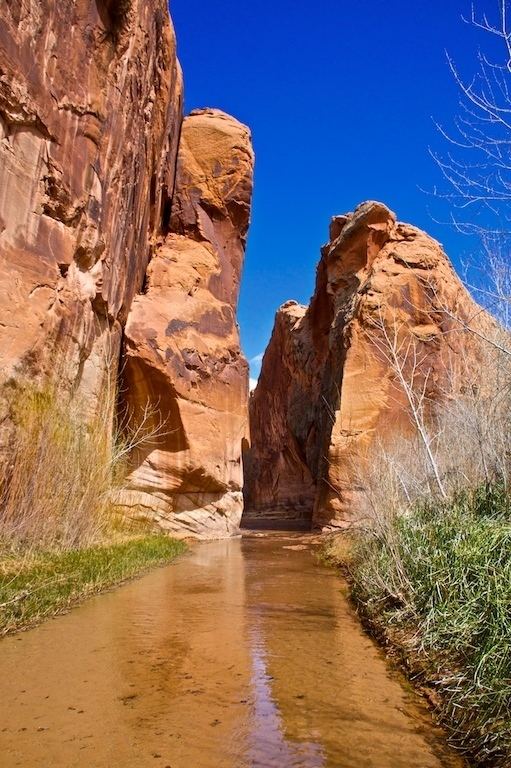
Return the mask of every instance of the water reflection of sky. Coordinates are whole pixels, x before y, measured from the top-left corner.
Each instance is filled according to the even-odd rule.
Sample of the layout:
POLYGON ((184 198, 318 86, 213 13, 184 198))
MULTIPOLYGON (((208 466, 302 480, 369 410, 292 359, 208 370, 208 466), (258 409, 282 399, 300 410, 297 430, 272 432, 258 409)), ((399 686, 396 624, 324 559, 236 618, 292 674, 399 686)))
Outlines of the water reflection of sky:
POLYGON ((251 669, 252 669, 251 683, 253 694, 253 715, 251 725, 250 744, 248 757, 251 768, 321 768, 326 764, 322 745, 311 742, 292 742, 286 738, 281 714, 277 705, 273 699, 270 682, 271 678, 267 670, 267 653, 260 623, 256 621, 250 632, 251 669))

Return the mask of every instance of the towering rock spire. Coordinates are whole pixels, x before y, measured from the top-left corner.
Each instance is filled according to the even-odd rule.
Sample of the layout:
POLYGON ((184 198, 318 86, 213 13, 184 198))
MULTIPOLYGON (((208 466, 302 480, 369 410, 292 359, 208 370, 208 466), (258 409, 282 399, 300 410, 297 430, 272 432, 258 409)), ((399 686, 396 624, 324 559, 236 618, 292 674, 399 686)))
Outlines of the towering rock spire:
MULTIPOLYGON (((429 413, 434 416, 435 405, 457 390, 452 378, 459 369, 465 377, 478 349, 477 337, 463 331, 464 322, 481 329, 493 321, 473 301, 452 268, 439 243, 415 227, 397 222, 394 214, 381 203, 366 202, 349 214, 332 219, 329 242, 322 250, 313 298, 308 308, 287 301, 277 312, 272 338, 264 356, 259 383, 250 400, 251 448, 247 453, 245 497, 247 517, 276 517, 318 527, 342 527, 362 518, 366 501, 364 479, 375 443, 381 440, 389 442, 411 430, 407 399, 391 361, 393 342, 402 360, 404 375, 425 388, 429 413)), ((467 384, 459 375, 458 385, 467 384)))
POLYGON ((248 432, 248 364, 241 353, 236 311, 252 193, 253 155, 248 128, 221 111, 200 109, 184 119, 178 157, 177 179, 170 220, 170 231, 161 241, 148 268, 145 292, 135 298, 126 327, 124 382, 122 389, 132 425, 147 423, 147 407, 151 412, 149 423, 163 435, 134 453, 129 492, 124 495, 124 503, 137 513, 157 521, 165 530, 208 538, 228 535, 238 530, 242 509, 242 442, 248 432))

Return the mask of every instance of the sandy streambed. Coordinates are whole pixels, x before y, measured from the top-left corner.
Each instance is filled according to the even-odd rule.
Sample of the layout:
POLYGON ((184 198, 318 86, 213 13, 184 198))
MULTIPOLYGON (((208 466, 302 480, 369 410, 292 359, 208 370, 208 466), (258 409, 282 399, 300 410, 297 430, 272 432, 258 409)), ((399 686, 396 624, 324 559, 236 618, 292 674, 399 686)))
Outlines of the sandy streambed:
POLYGON ((316 562, 305 535, 267 535, 199 545, 177 562, 90 602, 29 632, 0 640, 0 766, 110 768, 115 764, 128 768, 372 768, 433 768, 462 765, 442 746, 442 739, 415 698, 388 669, 382 655, 360 627, 341 589, 342 583, 332 570, 316 562))

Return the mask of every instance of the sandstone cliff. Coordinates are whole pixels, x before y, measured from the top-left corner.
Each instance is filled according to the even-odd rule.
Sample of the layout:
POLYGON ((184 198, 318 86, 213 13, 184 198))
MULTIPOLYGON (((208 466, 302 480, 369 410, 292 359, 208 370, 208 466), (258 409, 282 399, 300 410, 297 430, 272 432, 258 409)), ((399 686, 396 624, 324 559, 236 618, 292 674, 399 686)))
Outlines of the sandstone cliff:
POLYGON ((0 9, 0 367, 2 379, 19 372, 32 376, 56 370, 67 390, 79 391, 93 402, 101 393, 106 373, 117 369, 121 329, 134 296, 140 289, 151 253, 151 237, 159 232, 172 193, 182 109, 181 75, 175 52, 175 40, 165 0, 141 0, 120 4, 105 0, 8 2, 0 9))
POLYGON ((389 353, 393 344, 402 357, 405 374, 427 389, 427 402, 434 403, 444 397, 457 364, 466 357, 467 334, 459 333, 463 321, 481 322, 480 312, 457 277, 440 245, 415 227, 397 222, 393 213, 382 204, 371 202, 361 205, 354 213, 332 219, 329 242, 323 249, 317 272, 316 288, 308 309, 289 301, 278 310, 272 337, 264 357, 260 379, 250 402, 251 446, 246 458, 246 517, 280 517, 316 527, 345 526, 364 513, 364 463, 370 459, 371 447, 383 434, 387 440, 410 429, 406 395, 399 383, 389 353))
POLYGON ((135 299, 126 326, 124 385, 125 398, 132 423, 143 423, 148 405, 151 409, 151 421, 161 421, 162 436, 135 454, 129 490, 123 501, 140 514, 156 519, 164 529, 209 537, 227 535, 237 530, 242 512, 242 487, 241 444, 247 433, 248 366, 241 353, 236 316, 239 284, 249 218, 253 167, 253 155, 247 128, 219 111, 205 110, 194 112, 184 120, 178 158, 178 170, 170 224, 172 231, 161 241, 149 266, 145 291, 135 299))
POLYGON ((0 384, 13 379, 37 381, 53 376, 64 395, 84 401, 87 414, 94 413, 106 394, 111 398, 119 368, 123 372, 122 409, 131 418, 130 432, 140 427, 141 412, 159 414, 166 435, 156 451, 133 455, 132 488, 148 515, 172 530, 180 527, 197 534, 225 535, 235 528, 241 513, 241 443, 246 431, 247 366, 240 352, 235 314, 250 208, 253 158, 248 130, 223 113, 207 110, 182 119, 182 79, 166 0, 102 0, 6 2, 0 7, 0 384), (187 511, 200 508, 202 520, 195 528, 187 511), (176 512, 183 513, 177 523, 168 522, 176 512))

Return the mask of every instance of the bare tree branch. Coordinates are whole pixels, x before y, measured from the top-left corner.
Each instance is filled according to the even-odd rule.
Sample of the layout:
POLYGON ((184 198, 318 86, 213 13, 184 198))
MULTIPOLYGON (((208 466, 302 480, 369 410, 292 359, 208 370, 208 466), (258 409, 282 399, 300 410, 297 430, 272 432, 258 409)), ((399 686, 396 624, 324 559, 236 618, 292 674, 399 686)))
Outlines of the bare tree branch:
POLYGON ((443 154, 429 149, 447 185, 447 191, 433 190, 435 196, 447 201, 454 210, 464 211, 467 218, 452 213, 452 221, 460 232, 479 234, 488 227, 496 231, 490 219, 498 221, 497 229, 511 235, 510 211, 511 193, 511 34, 510 25, 511 19, 510 0, 498 0, 499 15, 493 22, 486 13, 478 14, 474 4, 471 8, 470 16, 462 20, 495 41, 501 48, 501 60, 493 61, 486 52, 477 53, 477 69, 471 77, 464 76, 451 55, 446 52, 448 67, 460 93, 459 114, 453 119, 452 131, 434 120, 438 132, 452 149, 443 154), (468 211, 486 215, 486 219, 480 225, 468 211))

